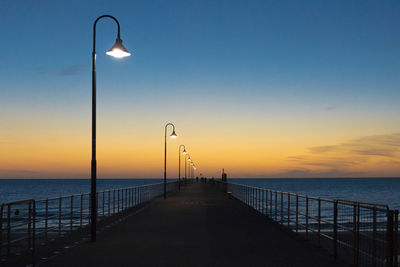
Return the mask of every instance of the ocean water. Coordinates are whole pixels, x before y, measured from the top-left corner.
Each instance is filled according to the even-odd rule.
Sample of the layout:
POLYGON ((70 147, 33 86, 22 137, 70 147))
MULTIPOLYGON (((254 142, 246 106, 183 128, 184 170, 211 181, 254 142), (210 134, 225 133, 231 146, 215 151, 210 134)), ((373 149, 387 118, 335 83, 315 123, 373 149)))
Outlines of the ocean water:
POLYGON ((274 179, 227 179, 230 182, 249 185, 276 190, 286 192, 288 192, 334 200, 335 199, 340 199, 357 201, 388 205, 392 209, 400 209, 400 178, 296 178, 278 178, 274 179))
MULTIPOLYGON (((392 209, 400 209, 400 178, 304 178, 300 179, 288 178, 264 179, 227 179, 231 182, 256 186, 276 190, 329 199, 342 199, 375 203, 382 204, 387 204, 392 209)), ((25 199, 40 199, 90 192, 90 179, 0 179, 0 203, 25 199)), ((131 187, 146 184, 162 182, 162 179, 99 179, 97 183, 98 190, 131 187)))
MULTIPOLYGON (((33 199, 37 200, 42 199, 90 192, 90 179, 0 179, 0 203, 28 199, 33 199)), ((161 179, 97 179, 97 190, 99 191, 108 189, 125 188, 148 184, 158 183, 164 181, 161 179)))

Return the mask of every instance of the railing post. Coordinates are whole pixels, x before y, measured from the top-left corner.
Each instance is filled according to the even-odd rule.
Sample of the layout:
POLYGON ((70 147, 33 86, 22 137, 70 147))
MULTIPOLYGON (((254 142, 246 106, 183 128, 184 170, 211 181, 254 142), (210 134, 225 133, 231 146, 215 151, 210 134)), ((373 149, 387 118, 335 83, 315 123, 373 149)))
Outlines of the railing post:
POLYGON ((36 241, 36 202, 37 201, 33 200, 33 219, 32 237, 32 251, 33 261, 33 265, 35 265, 35 259, 36 241))
POLYGON ((376 262, 377 254, 376 256, 377 249, 377 245, 376 241, 377 235, 377 213, 375 205, 373 208, 373 235, 372 239, 373 243, 372 253, 373 267, 376 267, 377 261, 376 262))
POLYGON ((113 214, 115 214, 115 190, 113 190, 113 214))
POLYGON ((108 216, 110 216, 111 208, 111 192, 112 191, 108 190, 108 216))
POLYGON ((48 198, 46 198, 45 203, 45 243, 47 243, 48 239, 48 198))
POLYGON ((306 198, 306 239, 308 239, 308 223, 309 213, 308 215, 309 207, 309 199, 307 195, 306 198))
POLYGON ((290 229, 290 194, 289 192, 287 196, 288 200, 287 198, 288 203, 287 210, 287 225, 290 229))
POLYGON ((394 220, 393 211, 389 210, 387 212, 387 221, 386 240, 387 247, 386 256, 386 266, 391 267, 393 266, 394 260, 393 262, 394 254, 394 240, 393 236, 394 232, 393 230, 394 226, 394 220))
POLYGON ((264 189, 260 192, 262 193, 261 204, 262 208, 261 206, 261 213, 264 214, 265 206, 264 197, 265 193, 265 189, 264 189))
POLYGON ((0 256, 2 255, 3 245, 3 210, 4 206, 2 203, 0 210, 0 256))
POLYGON ((299 230, 299 195, 296 194, 296 234, 299 230))
POLYGON ((102 194, 102 217, 106 216, 105 215, 105 191, 103 191, 102 194))
POLYGON ((80 228, 82 228, 83 218, 83 194, 81 194, 80 197, 80 228))
POLYGON ((284 205, 283 192, 281 192, 281 203, 280 207, 281 209, 280 213, 281 221, 280 219, 282 225, 284 221, 283 208, 284 210, 284 205))
POLYGON ((60 237, 61 235, 61 228, 62 212, 62 197, 60 197, 59 200, 59 205, 58 220, 59 221, 58 226, 58 233, 60 237))
POLYGON ((33 203, 29 202, 28 205, 28 231, 27 229, 28 233, 28 250, 32 248, 32 235, 31 231, 32 225, 32 209, 31 204, 33 203))
POLYGON ((334 210, 333 227, 333 255, 336 262, 337 254, 337 240, 338 216, 338 201, 336 200, 332 203, 334 203, 334 210))
POLYGON ((359 246, 358 242, 359 242, 358 238, 359 234, 358 224, 359 214, 359 204, 355 204, 354 202, 353 207, 353 262, 354 266, 358 266, 358 262, 359 246))
POLYGON ((271 190, 270 193, 270 200, 269 198, 270 204, 270 217, 272 220, 273 216, 273 199, 272 194, 273 194, 271 190))
POLYGON ((277 221, 277 191, 275 191, 275 221, 277 221))
POLYGON ((11 243, 11 210, 10 205, 7 205, 7 255, 11 254, 10 253, 11 247, 10 241, 11 243))
POLYGON ((246 186, 246 203, 249 207, 250 205, 250 197, 249 188, 250 187, 246 186))
POLYGON ((70 211, 70 230, 72 233, 73 225, 73 195, 71 195, 70 211))
POLYGON ((321 200, 322 199, 318 198, 318 246, 322 245, 321 244, 320 241, 321 237, 320 233, 321 235, 321 200))
POLYGON ((398 221, 399 216, 399 212, 400 211, 396 210, 394 212, 394 249, 393 249, 395 253, 394 262, 393 266, 398 266, 398 258, 399 258, 397 254, 398 250, 398 237, 399 219, 398 221))
POLYGON ((118 206, 117 207, 117 211, 119 214, 120 208, 120 189, 118 189, 117 191, 117 195, 118 201, 117 199, 118 206))
POLYGON ((255 201, 254 196, 254 187, 252 187, 251 199, 252 201, 252 207, 255 208, 254 203, 255 202, 254 199, 255 201))

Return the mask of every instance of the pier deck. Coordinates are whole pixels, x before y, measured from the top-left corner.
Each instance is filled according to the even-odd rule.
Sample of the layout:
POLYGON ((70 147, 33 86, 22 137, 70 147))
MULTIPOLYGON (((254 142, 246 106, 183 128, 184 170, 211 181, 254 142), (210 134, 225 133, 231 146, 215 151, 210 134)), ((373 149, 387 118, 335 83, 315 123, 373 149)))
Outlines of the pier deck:
POLYGON ((159 198, 153 201, 138 213, 109 228, 100 234, 96 243, 84 243, 45 261, 39 262, 39 266, 191 266, 336 266, 331 257, 323 250, 316 247, 293 233, 234 199, 230 199, 214 185, 196 183, 183 187, 181 191, 169 196, 166 200, 159 198))

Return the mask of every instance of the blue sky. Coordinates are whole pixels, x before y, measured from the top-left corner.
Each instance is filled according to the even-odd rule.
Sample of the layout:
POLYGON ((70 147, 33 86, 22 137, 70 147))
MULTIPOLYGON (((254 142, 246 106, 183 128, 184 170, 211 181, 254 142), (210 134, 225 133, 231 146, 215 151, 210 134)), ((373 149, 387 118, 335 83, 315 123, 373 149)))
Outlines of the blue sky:
MULTIPOLYGON (((17 1, 3 0, 0 5, 0 93, 0 108, 4 132, 0 137, 6 141, 18 127, 13 124, 33 123, 28 132, 40 128, 62 127, 56 122, 61 119, 72 128, 85 123, 90 117, 92 27, 95 19, 104 13, 118 17, 121 25, 121 38, 133 56, 122 60, 113 59, 103 54, 115 43, 116 27, 112 20, 104 19, 98 24, 97 31, 99 117, 104 119, 104 126, 115 120, 121 132, 128 118, 130 126, 138 124, 143 131, 152 131, 150 125, 174 120, 195 131, 197 122, 205 127, 209 123, 211 131, 223 131, 220 127, 233 129, 239 125, 268 125, 278 131, 302 132, 302 127, 318 133, 320 139, 327 135, 327 142, 342 142, 367 136, 400 132, 399 122, 400 84, 400 1, 42 1, 17 1)), ((253 130, 262 132, 260 139, 268 133, 261 127, 253 130)))

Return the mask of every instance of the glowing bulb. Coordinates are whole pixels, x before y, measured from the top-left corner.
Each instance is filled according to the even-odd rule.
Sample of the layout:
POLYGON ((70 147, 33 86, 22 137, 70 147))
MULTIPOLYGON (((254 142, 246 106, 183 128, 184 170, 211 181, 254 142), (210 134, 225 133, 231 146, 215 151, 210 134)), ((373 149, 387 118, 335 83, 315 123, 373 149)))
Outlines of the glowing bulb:
POLYGON ((116 58, 122 58, 127 57, 131 55, 130 53, 117 48, 114 48, 114 49, 107 51, 106 54, 112 56, 116 58))
POLYGON ((176 138, 177 136, 177 134, 175 132, 174 130, 170 136, 172 138, 176 138))
POLYGON ((116 58, 121 58, 126 57, 131 55, 125 47, 123 46, 122 42, 123 41, 119 38, 118 37, 115 43, 106 53, 108 55, 112 56, 116 58))

